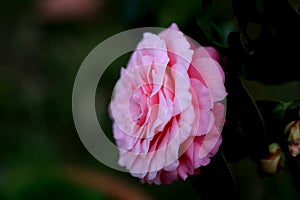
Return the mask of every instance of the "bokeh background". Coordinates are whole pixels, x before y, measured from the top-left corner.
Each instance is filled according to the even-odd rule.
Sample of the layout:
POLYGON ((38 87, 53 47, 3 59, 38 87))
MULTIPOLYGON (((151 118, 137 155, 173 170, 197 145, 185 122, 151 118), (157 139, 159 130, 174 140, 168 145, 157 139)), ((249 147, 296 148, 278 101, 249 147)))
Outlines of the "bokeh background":
MULTIPOLYGON (((175 22, 193 38, 197 33, 194 28, 195 16, 199 14, 201 1, 168 0, 164 1, 138 0, 5 0, 0 3, 0 200, 59 199, 83 199, 87 200, 114 199, 122 200, 145 199, 200 199, 189 181, 185 182, 179 181, 170 185, 144 185, 126 173, 115 171, 97 161, 85 148, 81 142, 75 128, 72 116, 72 90, 76 74, 83 60, 93 48, 108 37, 131 28, 150 26, 166 27, 175 22)), ((256 164, 249 159, 244 159, 231 166, 236 178, 236 182, 242 199, 296 199, 300 197, 293 186, 289 174, 285 172, 265 179, 260 179, 257 174, 256 164)), ((115 81, 118 79, 120 67, 125 66, 129 55, 124 55, 115 61, 105 73, 99 84, 99 94, 96 99, 96 106, 99 113, 99 121, 111 138, 111 122, 107 114, 107 107, 115 81)), ((260 99, 277 97, 286 100, 292 99, 299 94, 299 83, 295 82, 282 84, 280 88, 261 83, 245 82, 254 98, 260 99), (266 94, 265 90, 272 91, 266 94)), ((221 29, 225 40, 229 32, 238 29, 233 14, 230 0, 213 0, 211 15, 221 29)))

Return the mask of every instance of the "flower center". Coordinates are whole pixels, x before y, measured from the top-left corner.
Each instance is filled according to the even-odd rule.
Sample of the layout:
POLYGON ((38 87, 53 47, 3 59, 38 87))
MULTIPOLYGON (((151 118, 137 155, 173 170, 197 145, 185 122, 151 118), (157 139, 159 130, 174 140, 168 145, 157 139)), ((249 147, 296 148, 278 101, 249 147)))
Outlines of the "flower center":
POLYGON ((162 121, 169 120, 171 116, 172 110, 170 105, 172 101, 169 96, 174 96, 169 90, 165 89, 162 85, 152 83, 148 83, 138 87, 133 93, 130 98, 129 103, 129 113, 132 120, 134 122, 139 126, 146 126, 154 123, 154 120, 163 117, 162 121))

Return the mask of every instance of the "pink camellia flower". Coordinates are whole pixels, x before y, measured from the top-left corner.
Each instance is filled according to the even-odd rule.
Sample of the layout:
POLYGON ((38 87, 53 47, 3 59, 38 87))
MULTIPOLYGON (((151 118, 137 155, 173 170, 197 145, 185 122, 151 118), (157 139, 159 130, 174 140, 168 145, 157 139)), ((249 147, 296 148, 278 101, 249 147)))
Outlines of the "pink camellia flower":
POLYGON ((122 69, 121 76, 116 85, 110 106, 111 116, 114 122, 113 127, 114 137, 118 146, 120 155, 119 164, 125 167, 134 176, 140 178, 143 182, 159 184, 168 184, 179 179, 185 180, 189 176, 199 172, 199 167, 207 165, 210 161, 210 157, 216 154, 222 141, 221 130, 224 120, 224 106, 221 102, 227 95, 224 85, 224 73, 218 62, 221 57, 213 47, 201 47, 195 48, 196 44, 179 30, 176 24, 172 24, 169 28, 158 34, 146 33, 131 56, 126 69, 122 69))

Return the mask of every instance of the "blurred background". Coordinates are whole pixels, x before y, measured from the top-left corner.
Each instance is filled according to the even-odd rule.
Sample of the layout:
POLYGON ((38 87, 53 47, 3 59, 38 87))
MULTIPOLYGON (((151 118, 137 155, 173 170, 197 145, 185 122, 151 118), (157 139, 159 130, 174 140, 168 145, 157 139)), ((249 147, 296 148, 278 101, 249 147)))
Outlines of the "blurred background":
MULTIPOLYGON (((185 182, 179 181, 167 186, 144 185, 128 174, 116 171, 105 166, 96 160, 85 148, 79 138, 75 128, 72 116, 72 90, 76 74, 83 60, 93 48, 108 37, 131 28, 150 26, 166 27, 175 21, 192 39, 196 35, 195 16, 199 14, 203 2, 195 0, 188 2, 181 0, 168 0, 164 1, 152 0, 15 0, 3 0, 0 5, 0 200, 51 199, 117 199, 121 200, 146 199, 200 199, 189 181, 185 182)), ((243 199, 283 199, 300 198, 292 185, 288 174, 284 173, 277 176, 262 180, 257 176, 255 164, 251 160, 245 159, 231 167, 237 178, 237 184, 243 199)), ((115 61, 100 80, 99 87, 101 94, 97 96, 96 103, 97 109, 105 115, 99 117, 99 121, 109 135, 111 131, 111 122, 107 115, 106 107, 110 99, 111 91, 118 77, 121 66, 125 66, 129 55, 124 55, 115 61)), ((211 13, 222 31, 224 41, 229 32, 237 29, 231 6, 231 0, 214 0, 211 13)), ((253 95, 258 98, 265 94, 262 85, 248 83, 253 95)), ((290 92, 284 87, 281 91, 285 92, 284 98, 289 98, 290 92)), ((274 91, 270 96, 278 94, 274 91)), ((295 88, 300 88, 293 82, 295 88)))

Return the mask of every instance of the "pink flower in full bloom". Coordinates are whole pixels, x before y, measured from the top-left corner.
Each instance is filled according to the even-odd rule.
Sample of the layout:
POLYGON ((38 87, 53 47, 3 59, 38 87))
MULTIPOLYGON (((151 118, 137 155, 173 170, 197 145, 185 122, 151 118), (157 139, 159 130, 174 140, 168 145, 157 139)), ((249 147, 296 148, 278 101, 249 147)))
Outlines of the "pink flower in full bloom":
POLYGON ((224 106, 221 102, 227 95, 224 85, 224 73, 218 62, 220 58, 219 54, 213 47, 201 47, 195 48, 196 44, 179 30, 176 24, 172 24, 169 28, 157 34, 145 33, 131 57, 126 68, 122 69, 120 78, 116 84, 110 106, 111 116, 113 120, 113 127, 114 137, 120 153, 119 164, 126 167, 133 176, 140 178, 143 182, 159 184, 168 184, 179 179, 185 180, 188 176, 199 172, 199 167, 206 165, 210 162, 210 158, 216 154, 222 141, 221 130, 224 120, 224 106))

